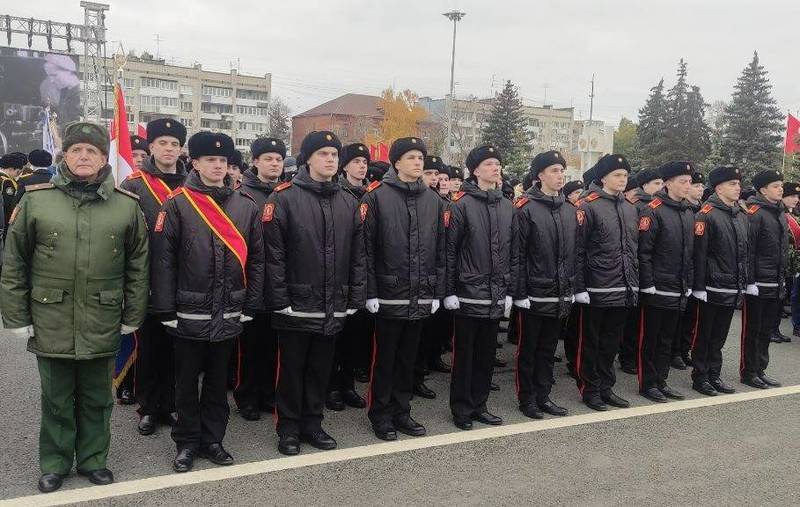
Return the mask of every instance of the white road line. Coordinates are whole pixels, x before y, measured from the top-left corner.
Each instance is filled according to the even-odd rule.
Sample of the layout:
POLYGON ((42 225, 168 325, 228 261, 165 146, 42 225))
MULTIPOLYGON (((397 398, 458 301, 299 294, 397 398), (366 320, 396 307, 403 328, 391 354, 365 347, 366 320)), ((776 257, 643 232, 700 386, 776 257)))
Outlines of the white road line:
POLYGON ((54 506, 110 498, 169 488, 229 479, 331 463, 462 443, 624 419, 769 398, 800 393, 800 385, 765 390, 761 390, 661 404, 654 404, 626 409, 526 422, 495 427, 408 439, 290 457, 272 459, 226 467, 221 467, 180 474, 172 474, 116 483, 108 486, 95 486, 57 492, 45 495, 40 494, 0 501, 0 507, 11 506, 54 506))

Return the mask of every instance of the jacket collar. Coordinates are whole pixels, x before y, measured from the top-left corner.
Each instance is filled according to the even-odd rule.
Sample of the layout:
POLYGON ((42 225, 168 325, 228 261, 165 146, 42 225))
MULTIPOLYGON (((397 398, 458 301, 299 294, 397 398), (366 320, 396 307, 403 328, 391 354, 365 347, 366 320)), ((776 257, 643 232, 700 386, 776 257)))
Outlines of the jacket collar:
POLYGON ((332 195, 340 190, 340 186, 336 181, 320 182, 312 179, 306 166, 302 166, 299 170, 297 174, 292 180, 292 184, 296 185, 299 187, 318 194, 327 196, 332 195))
POLYGON ((423 184, 422 180, 418 178, 415 182, 409 183, 403 182, 400 180, 394 167, 391 167, 383 177, 382 182, 403 192, 410 195, 413 194, 421 194, 428 190, 427 186, 423 184))
POLYGON ((69 169, 65 162, 62 161, 59 165, 56 175, 51 180, 52 184, 72 197, 82 200, 96 200, 98 199, 107 200, 114 190, 115 184, 110 165, 106 164, 100 171, 96 179, 92 182, 79 181, 69 169))

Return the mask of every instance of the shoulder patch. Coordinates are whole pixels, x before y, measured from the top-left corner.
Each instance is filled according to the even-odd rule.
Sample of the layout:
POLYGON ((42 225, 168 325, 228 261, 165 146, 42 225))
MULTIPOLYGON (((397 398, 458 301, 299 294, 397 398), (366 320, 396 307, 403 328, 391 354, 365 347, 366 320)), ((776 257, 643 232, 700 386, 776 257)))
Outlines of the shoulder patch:
POLYGON ((747 213, 750 215, 754 215, 760 208, 760 205, 756 205, 754 204, 747 209, 747 213))
POLYGON ((383 183, 380 181, 374 181, 367 187, 366 192, 371 192, 378 188, 383 183))
POLYGON ((634 204, 638 203, 641 200, 639 196, 634 195, 632 198, 628 199, 627 199, 629 203, 634 204))
POLYGON ((248 193, 242 190, 239 190, 240 195, 247 198, 255 203, 256 203, 256 201, 254 197, 253 197, 248 193))
POLYGON ((140 197, 136 194, 127 190, 123 189, 119 187, 115 187, 115 191, 119 192, 138 201, 139 201, 140 197))
POLYGON ((653 199, 648 205, 651 209, 655 209, 659 207, 663 202, 661 199, 657 198, 653 199))
POLYGON ((595 192, 592 192, 582 200, 585 202, 591 202, 599 198, 600 197, 599 193, 595 192))
POLYGON ((462 198, 465 194, 465 192, 464 191, 460 191, 458 192, 457 192, 452 196, 451 200, 455 202, 462 198))
POLYGON ((156 222, 154 230, 157 234, 163 231, 165 221, 166 217, 166 211, 163 211, 163 210, 158 213, 156 222))
POLYGON ((262 214, 262 223, 268 223, 272 221, 274 217, 274 212, 275 206, 274 202, 265 203, 264 208, 262 214))
POLYGON ((54 184, 47 182, 49 183, 44 183, 33 185, 28 186, 25 188, 26 192, 31 192, 39 190, 50 189, 55 188, 54 184))
POLYGON ((529 198, 525 197, 520 197, 516 202, 515 204, 514 204, 517 209, 522 208, 529 200, 529 198))
POLYGON ((166 198, 171 199, 180 194, 183 193, 183 188, 182 186, 175 189, 171 192, 169 194, 166 198))
POLYGON ((701 221, 696 221, 694 227, 694 235, 697 236, 703 236, 705 231, 705 222, 701 221))
POLYGON ((708 214, 713 210, 713 206, 709 204, 706 204, 701 208, 700 213, 704 214, 708 214))
POLYGON ((142 178, 142 174, 141 171, 137 170, 126 177, 125 180, 131 180, 135 179, 142 178))
POLYGON ((283 182, 275 187, 273 191, 276 192, 280 192, 292 186, 292 182, 283 182))
POLYGON ((639 228, 638 226, 639 231, 644 232, 649 231, 652 222, 651 217, 647 216, 641 216, 639 222, 639 228))
POLYGON ((366 220, 368 212, 369 206, 367 203, 361 203, 359 207, 360 219, 362 223, 366 220))
POLYGON ((576 216, 578 224, 578 225, 583 226, 585 222, 585 211, 582 209, 577 209, 576 212, 576 216))

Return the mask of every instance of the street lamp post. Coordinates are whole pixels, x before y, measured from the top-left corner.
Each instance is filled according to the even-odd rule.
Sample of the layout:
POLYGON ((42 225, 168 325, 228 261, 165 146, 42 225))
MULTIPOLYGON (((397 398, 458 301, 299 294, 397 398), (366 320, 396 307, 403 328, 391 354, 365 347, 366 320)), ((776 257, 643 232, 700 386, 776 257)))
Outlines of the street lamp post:
POLYGON ((450 87, 446 105, 447 115, 446 157, 449 164, 451 161, 451 149, 452 127, 454 88, 454 66, 456 43, 457 24, 466 14, 466 13, 455 10, 442 14, 453 22, 453 36, 451 62, 450 77, 450 87))

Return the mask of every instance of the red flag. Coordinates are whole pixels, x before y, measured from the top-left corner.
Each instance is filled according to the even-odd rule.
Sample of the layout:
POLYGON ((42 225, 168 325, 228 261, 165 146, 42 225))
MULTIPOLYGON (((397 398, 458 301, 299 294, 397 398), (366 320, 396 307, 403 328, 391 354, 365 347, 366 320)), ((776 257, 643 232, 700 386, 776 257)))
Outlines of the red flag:
POLYGON ((147 139, 146 124, 141 122, 137 124, 137 135, 142 138, 147 139))
POLYGON ((388 152, 388 148, 386 144, 382 143, 379 143, 378 148, 378 155, 377 159, 383 161, 388 162, 389 160, 388 152))
POLYGON ((124 95, 119 83, 115 83, 114 89, 115 95, 115 105, 114 116, 111 126, 111 132, 109 156, 109 161, 117 184, 121 183, 127 176, 133 172, 132 168, 134 167, 132 156, 132 151, 128 126, 124 95))
POLYGON ((787 127, 785 141, 785 154, 792 154, 800 151, 800 121, 789 113, 787 121, 787 127))

